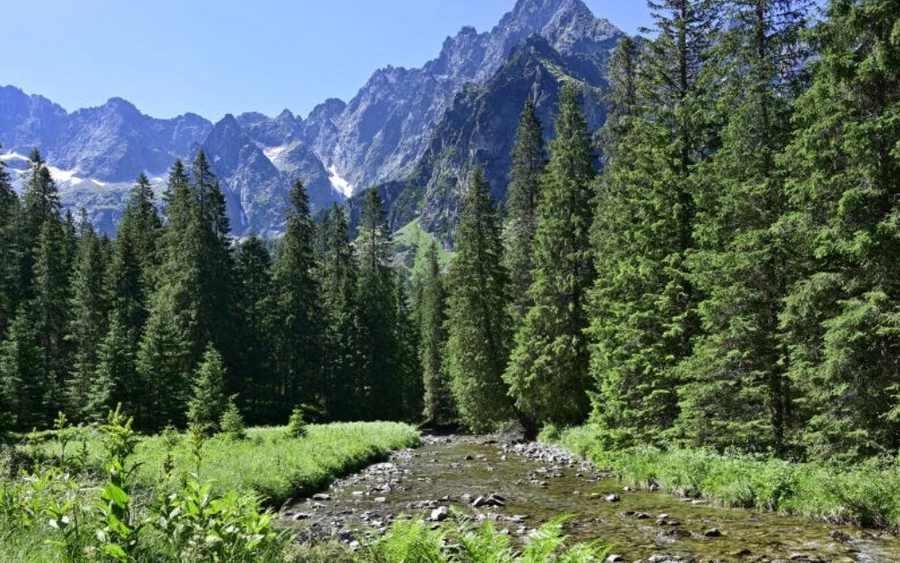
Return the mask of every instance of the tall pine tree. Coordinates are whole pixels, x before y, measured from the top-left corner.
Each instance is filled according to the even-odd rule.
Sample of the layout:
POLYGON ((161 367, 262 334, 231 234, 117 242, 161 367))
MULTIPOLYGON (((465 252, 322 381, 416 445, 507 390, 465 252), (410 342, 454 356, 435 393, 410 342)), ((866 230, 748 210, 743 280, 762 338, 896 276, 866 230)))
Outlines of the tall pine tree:
POLYGON ((352 420, 362 416, 363 404, 360 353, 360 335, 357 319, 358 306, 357 299, 358 271, 349 237, 349 228, 344 211, 335 204, 330 210, 322 226, 322 258, 319 266, 318 277, 321 288, 325 322, 324 336, 325 344, 324 374, 325 406, 329 418, 335 420, 352 420))
POLYGON ((388 420, 402 418, 402 413, 396 401, 402 395, 402 382, 394 371, 399 350, 394 330, 396 323, 396 293, 394 272, 392 266, 393 257, 392 238, 386 221, 384 204, 376 189, 370 189, 367 193, 358 228, 358 235, 355 241, 359 271, 357 299, 358 303, 358 321, 360 329, 360 359, 362 363, 362 393, 366 399, 363 417, 367 419, 388 420))
POLYGON ((449 424, 455 420, 456 414, 449 378, 444 361, 444 352, 447 340, 446 320, 447 294, 444 278, 439 265, 437 242, 433 240, 428 249, 426 266, 416 309, 418 314, 420 341, 419 352, 424 390, 424 416, 426 421, 439 426, 449 424))
POLYGON ((281 403, 277 414, 285 421, 294 407, 302 402, 312 405, 319 405, 322 398, 322 343, 320 338, 322 317, 318 287, 314 274, 315 265, 313 252, 314 226, 310 212, 308 196, 302 183, 298 180, 294 184, 289 197, 291 209, 287 218, 287 229, 284 238, 282 251, 275 263, 273 273, 275 360, 275 366, 279 379, 278 395, 281 403))
POLYGON ((748 449, 783 448, 790 410, 790 387, 785 377, 786 358, 779 341, 778 317, 791 280, 789 257, 793 251, 789 238, 775 225, 786 202, 783 173, 776 160, 791 136, 791 107, 801 83, 798 74, 804 63, 801 34, 807 2, 792 0, 732 0, 729 12, 730 29, 720 38, 712 62, 727 84, 719 100, 718 112, 728 118, 717 154, 697 169, 699 190, 695 236, 696 250, 687 258, 692 282, 705 297, 699 306, 703 334, 697 338, 693 354, 680 368, 685 385, 678 391, 681 398, 679 427, 682 435, 695 445, 733 446, 748 449))
POLYGON ((456 252, 449 271, 448 336, 446 363, 461 421, 473 431, 490 431, 514 415, 502 376, 507 364, 510 346, 511 323, 508 315, 509 295, 508 274, 502 262, 502 244, 498 217, 490 197, 489 187, 480 169, 475 168, 463 197, 456 243, 456 252))
POLYGON ((792 288, 782 320, 790 362, 789 376, 804 396, 799 405, 810 425, 804 441, 815 457, 851 457, 900 448, 900 370, 896 361, 900 356, 900 234, 898 224, 900 185, 900 54, 897 35, 900 28, 900 3, 896 0, 832 0, 812 39, 817 53, 812 86, 797 103, 797 133, 783 163, 790 174, 788 189, 790 210, 782 224, 797 235, 794 244, 807 255, 798 265, 805 277, 792 288))
POLYGON ((715 88, 706 67, 722 3, 705 0, 667 0, 649 2, 657 29, 657 38, 645 43, 638 57, 636 45, 626 43, 618 53, 614 72, 613 115, 603 134, 605 167, 598 188, 599 205, 594 230, 595 261, 598 277, 591 296, 592 373, 596 383, 594 418, 600 424, 607 447, 662 439, 678 417, 679 362, 692 354, 693 340, 699 329, 696 310, 700 296, 689 280, 686 259, 693 247, 698 183, 694 167, 714 149, 709 109, 715 88))
POLYGON ((557 138, 550 145, 550 159, 545 177, 539 209, 540 220, 536 235, 534 255, 534 280, 528 294, 534 302, 516 336, 516 345, 505 377, 518 410, 540 422, 576 423, 585 419, 588 413, 588 374, 589 352, 584 330, 589 326, 586 307, 588 291, 595 277, 590 244, 590 230, 593 213, 592 181, 594 177, 595 156, 586 122, 580 110, 577 89, 567 84, 560 94, 560 113, 555 122, 557 138))
POLYGON ((74 361, 66 388, 68 412, 73 420, 82 420, 88 409, 92 383, 95 377, 99 362, 100 345, 107 333, 107 295, 105 291, 105 281, 106 265, 102 243, 89 222, 82 225, 78 251, 72 276, 72 294, 70 300, 71 315, 67 337, 74 349, 74 361))
POLYGON ((541 181, 545 166, 545 151, 542 127, 536 112, 533 100, 528 97, 519 122, 516 139, 512 154, 512 166, 509 173, 508 199, 506 209, 508 216, 505 232, 505 263, 510 275, 513 300, 511 306, 511 314, 514 327, 519 327, 533 303, 527 293, 533 281, 532 272, 534 268, 533 248, 538 226, 538 207, 541 191, 541 181))

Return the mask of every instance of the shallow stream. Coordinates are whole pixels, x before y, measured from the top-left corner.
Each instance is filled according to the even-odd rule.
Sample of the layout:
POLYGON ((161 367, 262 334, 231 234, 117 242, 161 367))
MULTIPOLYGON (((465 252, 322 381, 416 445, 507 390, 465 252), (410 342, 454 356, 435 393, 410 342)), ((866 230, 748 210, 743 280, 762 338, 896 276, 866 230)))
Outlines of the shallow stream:
POLYGON ((479 518, 494 520, 498 530, 506 530, 515 537, 524 537, 540 524, 562 514, 574 515, 564 528, 567 534, 581 541, 601 540, 625 561, 769 561, 900 562, 900 539, 889 534, 740 509, 721 508, 656 492, 625 492, 622 484, 560 449, 537 444, 505 445, 483 437, 426 437, 422 448, 395 453, 388 463, 378 464, 337 483, 321 494, 283 509, 282 518, 309 538, 336 537, 348 543, 363 538, 365 531, 382 531, 401 514, 429 517, 435 508, 453 505, 479 518), (501 496, 506 506, 471 507, 476 498, 493 494, 501 496))

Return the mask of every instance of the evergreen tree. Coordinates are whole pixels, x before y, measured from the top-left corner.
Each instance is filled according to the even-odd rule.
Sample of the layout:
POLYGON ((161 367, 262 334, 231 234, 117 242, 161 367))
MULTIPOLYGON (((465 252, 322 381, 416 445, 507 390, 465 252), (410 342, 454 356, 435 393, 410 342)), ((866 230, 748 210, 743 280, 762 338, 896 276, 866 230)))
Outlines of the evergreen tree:
POLYGON ((52 408, 55 398, 55 383, 44 366, 44 360, 32 301, 21 306, 11 324, 6 338, 0 346, 0 406, 4 412, 9 414, 15 427, 22 429, 46 426, 52 420, 46 415, 52 408))
POLYGON ((697 305, 700 296, 688 279, 686 257, 693 248, 698 180, 694 174, 695 166, 714 149, 714 121, 706 110, 714 96, 713 81, 706 69, 721 4, 710 0, 668 0, 650 3, 658 35, 643 48, 638 59, 636 45, 627 42, 617 54, 614 71, 613 114, 603 134, 605 167, 598 185, 598 210, 593 231, 595 265, 598 277, 590 298, 592 323, 589 332, 594 342, 591 367, 598 391, 593 414, 609 447, 662 439, 677 419, 679 378, 675 367, 692 353, 693 339, 698 332, 697 305))
POLYGON ((457 417, 448 375, 443 360, 443 355, 447 340, 446 321, 446 306, 447 296, 443 277, 438 260, 437 241, 432 241, 427 254, 427 262, 419 299, 416 308, 418 315, 420 339, 419 354, 424 387, 424 416, 427 422, 438 425, 450 424, 457 417))
POLYGON ((90 223, 86 223, 82 229, 72 280, 72 293, 70 301, 71 319, 69 325, 68 340, 74 349, 74 361, 66 390, 68 410, 74 420, 79 420, 85 412, 90 398, 91 385, 96 373, 99 361, 99 348, 107 332, 107 302, 104 284, 106 264, 101 240, 94 231, 90 223))
POLYGON ((562 90, 560 97, 560 113, 555 122, 557 138, 550 145, 551 158, 547 168, 539 210, 540 220, 536 236, 534 256, 534 280, 528 294, 534 302, 516 336, 516 345, 505 377, 518 410, 541 422, 576 423, 584 420, 588 411, 588 373, 589 353, 584 331, 589 324, 586 309, 587 293, 594 279, 590 242, 590 228, 592 220, 592 187, 595 159, 586 122, 580 110, 577 90, 569 85, 562 90))
POLYGON ((716 155, 696 170, 700 186, 695 234, 696 250, 687 258, 693 284, 706 297, 698 306, 704 334, 697 338, 693 355, 683 363, 679 428, 694 445, 736 446, 746 449, 783 448, 790 410, 790 390, 785 377, 786 357, 779 343, 778 317, 791 280, 788 259, 792 251, 788 238, 775 224, 786 202, 782 169, 777 166, 776 158, 791 138, 791 107, 798 89, 804 54, 800 34, 808 2, 792 0, 732 0, 729 12, 730 30, 720 38, 713 61, 728 87, 721 93, 718 111, 728 119, 716 155))
POLYGON ((396 291, 394 284, 392 238, 386 222, 384 204, 376 189, 369 189, 360 218, 357 238, 355 242, 359 265, 358 294, 360 341, 360 355, 364 404, 363 418, 377 420, 397 419, 401 415, 397 406, 397 399, 402 394, 402 383, 394 372, 398 349, 394 331, 396 320, 396 291))
POLYGON ((268 414, 277 409, 277 384, 271 363, 268 342, 268 324, 271 318, 272 262, 269 252, 260 238, 253 236, 241 245, 236 269, 238 314, 240 321, 240 339, 241 369, 239 374, 232 374, 228 383, 229 392, 238 393, 252 424, 275 424, 284 421, 271 418, 268 414))
POLYGON ((20 299, 28 299, 33 295, 32 286, 38 241, 43 225, 49 221, 60 221, 61 206, 57 187, 43 158, 38 150, 34 148, 29 157, 30 166, 25 178, 25 188, 20 230, 20 246, 21 250, 19 272, 20 299))
POLYGON ((20 244, 18 226, 20 211, 20 204, 19 199, 13 189, 9 173, 6 169, 5 163, 0 159, 0 341, 4 337, 19 304, 20 288, 20 277, 18 272, 21 248, 20 244))
POLYGON ((83 410, 85 419, 96 422, 102 422, 111 410, 118 404, 126 405, 128 412, 142 413, 144 403, 148 398, 148 393, 142 386, 137 374, 136 360, 138 341, 133 333, 123 324, 120 315, 110 314, 109 329, 98 348, 98 365, 94 378, 89 382, 87 403, 83 410))
POLYGON ((541 180, 545 165, 545 153, 542 127, 533 102, 529 96, 520 119, 512 155, 512 166, 509 173, 508 197, 506 210, 508 215, 505 237, 505 262, 511 278, 513 300, 510 309, 514 327, 520 326, 533 303, 527 293, 532 283, 533 259, 533 248, 538 225, 538 206, 541 189, 541 180))
POLYGON ((489 194, 489 187, 480 169, 476 169, 472 174, 463 198, 456 241, 456 253, 449 271, 448 337, 446 362, 453 392, 462 422, 475 431, 493 430, 513 415, 507 387, 502 378, 507 362, 510 346, 510 320, 508 314, 509 296, 509 281, 507 272, 502 262, 502 245, 498 218, 489 194))
POLYGON ((226 372, 222 357, 211 345, 205 353, 197 373, 193 388, 192 396, 188 404, 188 421, 192 424, 199 424, 210 433, 218 431, 220 421, 228 406, 228 397, 225 390, 226 372))
POLYGON ((33 278, 33 298, 30 306, 36 315, 35 321, 42 354, 42 367, 48 375, 51 383, 47 390, 48 396, 52 396, 51 403, 47 405, 46 418, 51 421, 62 405, 62 398, 59 394, 65 387, 71 356, 71 346, 66 341, 70 310, 69 268, 64 257, 66 241, 65 225, 57 221, 49 220, 42 227, 38 242, 33 278))
POLYGON ((394 338, 397 344, 397 355, 395 360, 394 377, 398 379, 401 388, 400 403, 401 416, 405 420, 415 420, 421 415, 423 407, 423 385, 422 374, 418 360, 419 340, 419 335, 413 319, 403 274, 398 273, 395 285, 395 315, 394 338))
POLYGON ((302 403, 319 404, 322 394, 321 362, 322 356, 320 333, 321 314, 318 288, 314 275, 314 258, 313 254, 314 226, 310 213, 308 196, 302 183, 297 180, 289 196, 291 209, 286 221, 287 225, 282 251, 275 263, 273 272, 276 351, 275 358, 279 382, 278 394, 280 399, 278 414, 281 420, 286 420, 294 406, 302 403))
POLYGON ((782 319, 790 362, 789 377, 802 392, 801 410, 810 419, 805 441, 815 457, 858 456, 900 447, 900 424, 898 418, 900 329, 900 271, 898 230, 900 161, 900 53, 897 44, 900 21, 900 3, 896 0, 832 0, 812 39, 817 55, 812 86, 797 103, 797 131, 785 159, 790 213, 782 221, 785 231, 796 233, 793 243, 807 258, 797 263, 805 277, 792 287, 782 319))
POLYGON ((190 390, 189 380, 210 341, 209 334, 211 330, 209 307, 212 298, 204 293, 202 279, 204 274, 203 261, 211 258, 206 254, 208 237, 199 213, 199 201, 180 161, 176 161, 170 173, 167 190, 167 207, 169 222, 163 238, 159 283, 150 301, 149 314, 140 343, 137 358, 137 368, 141 389, 147 396, 143 403, 143 416, 137 417, 141 425, 155 431, 169 424, 182 424, 185 420, 185 407, 190 390))
POLYGON ((149 314, 150 301, 159 267, 159 253, 157 248, 162 232, 161 222, 155 207, 152 189, 146 176, 141 173, 132 192, 111 251, 107 276, 106 289, 109 301, 109 330, 100 346, 100 357, 96 385, 92 386, 91 410, 94 415, 104 416, 109 408, 122 403, 126 412, 138 414, 146 391, 138 378, 136 362, 139 343, 149 314))
POLYGON ((322 257, 318 274, 325 317, 325 351, 324 370, 326 411, 331 419, 342 420, 352 420, 361 416, 363 407, 361 389, 360 337, 357 322, 358 305, 356 296, 358 279, 358 271, 349 239, 349 229, 344 212, 335 203, 322 226, 322 257))

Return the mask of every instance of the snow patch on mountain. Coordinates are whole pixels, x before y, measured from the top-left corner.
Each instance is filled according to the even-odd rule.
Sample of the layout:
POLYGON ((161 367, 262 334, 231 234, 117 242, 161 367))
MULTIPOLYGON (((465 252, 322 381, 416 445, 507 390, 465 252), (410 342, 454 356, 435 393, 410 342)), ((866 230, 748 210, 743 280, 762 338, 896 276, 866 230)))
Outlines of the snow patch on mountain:
POLYGON ((290 144, 275 146, 277 147, 264 148, 263 152, 267 159, 278 169, 284 171, 284 164, 282 158, 288 151, 292 149, 294 145, 290 144))
POLYGON ((340 175, 337 170, 336 165, 332 164, 328 169, 329 179, 334 189, 348 198, 353 196, 354 186, 340 175))

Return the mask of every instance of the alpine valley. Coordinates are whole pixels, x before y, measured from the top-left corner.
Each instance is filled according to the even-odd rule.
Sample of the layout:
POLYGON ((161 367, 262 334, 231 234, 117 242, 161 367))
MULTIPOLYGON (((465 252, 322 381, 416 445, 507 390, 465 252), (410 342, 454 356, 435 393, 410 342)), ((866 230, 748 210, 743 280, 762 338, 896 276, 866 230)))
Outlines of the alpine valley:
POLYGON ((304 181, 314 211, 349 200, 352 218, 356 216, 358 194, 375 185, 387 203, 390 225, 396 230, 414 221, 450 246, 456 222, 460 186, 475 163, 481 166, 498 202, 504 200, 511 152, 519 116, 526 98, 531 98, 548 135, 561 87, 567 82, 577 84, 585 99, 590 130, 597 131, 606 118, 602 100, 611 53, 624 34, 609 22, 598 18, 579 0, 520 0, 491 31, 480 33, 468 26, 446 40, 437 58, 416 69, 389 67, 376 71, 350 102, 328 99, 303 118, 286 109, 274 118, 254 112, 226 116, 216 124, 192 112, 169 120, 149 117, 128 101, 114 97, 101 106, 69 112, 41 95, 29 95, 14 86, 0 87, 0 142, 4 143, 2 158, 14 173, 27 170, 27 154, 36 146, 49 162, 66 208, 85 208, 94 225, 102 232, 113 234, 124 210, 130 190, 140 172, 146 173, 157 192, 162 190, 168 170, 177 158, 190 159, 203 148, 222 183, 234 235, 243 236, 255 233, 270 237, 282 234, 288 193, 295 178, 304 181))

